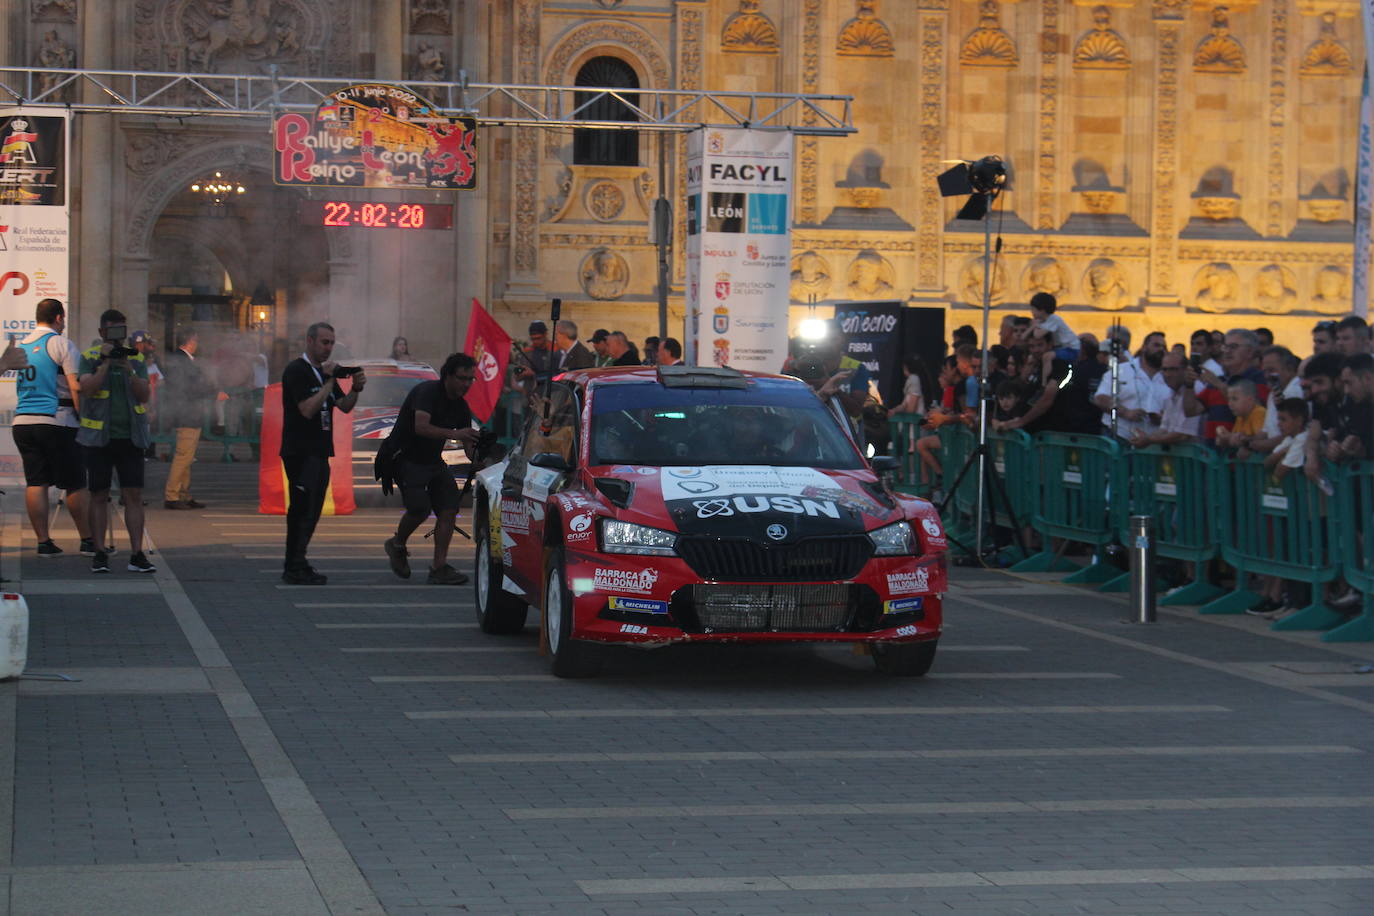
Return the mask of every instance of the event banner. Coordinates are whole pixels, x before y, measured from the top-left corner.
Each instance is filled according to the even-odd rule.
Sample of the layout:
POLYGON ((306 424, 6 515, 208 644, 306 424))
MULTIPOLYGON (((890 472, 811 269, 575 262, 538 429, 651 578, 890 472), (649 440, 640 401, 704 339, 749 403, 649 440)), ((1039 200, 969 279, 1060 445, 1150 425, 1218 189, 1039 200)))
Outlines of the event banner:
POLYGON ((889 405, 900 401, 903 382, 901 366, 902 335, 901 331, 902 305, 899 301, 883 302, 857 302, 839 303, 835 305, 835 318, 847 339, 847 355, 863 363, 878 386, 882 401, 889 405))
POLYGON ((790 190, 792 178, 792 135, 787 131, 705 128, 689 134, 687 170, 687 283, 684 358, 688 364, 726 366, 753 371, 778 372, 787 355, 790 266, 790 190))
MULTIPOLYGON (((46 109, 0 108, 0 329, 5 333, 0 348, 8 345, 9 339, 26 337, 35 327, 35 305, 41 298, 52 297, 68 303, 69 204, 68 179, 69 120, 67 114, 46 109)), ((11 431, 16 399, 14 372, 0 376, 0 479, 21 477, 11 431)))
POLYGON ((476 188, 477 160, 477 127, 474 118, 444 118, 431 103, 401 87, 382 84, 365 84, 346 87, 326 96, 311 116, 295 113, 280 114, 274 119, 273 136, 275 154, 274 181, 279 184, 406 190, 470 190, 476 188))

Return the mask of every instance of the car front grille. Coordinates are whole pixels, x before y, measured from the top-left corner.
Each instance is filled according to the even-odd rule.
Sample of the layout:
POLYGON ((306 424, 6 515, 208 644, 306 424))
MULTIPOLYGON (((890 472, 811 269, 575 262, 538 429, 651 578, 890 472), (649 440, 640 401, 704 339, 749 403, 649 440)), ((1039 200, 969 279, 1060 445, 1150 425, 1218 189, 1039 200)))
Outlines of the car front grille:
POLYGON ((704 579, 740 581, 827 581, 852 578, 859 573, 872 554, 872 541, 865 535, 804 539, 792 545, 765 545, 747 539, 725 539, 690 535, 679 538, 677 550, 695 572, 704 579))
POLYGON ((796 632, 843 631, 849 628, 855 617, 864 593, 872 590, 865 587, 835 584, 829 585, 715 585, 699 584, 681 589, 675 601, 675 615, 688 610, 681 598, 686 598, 699 630, 707 632, 729 631, 734 632, 796 632))

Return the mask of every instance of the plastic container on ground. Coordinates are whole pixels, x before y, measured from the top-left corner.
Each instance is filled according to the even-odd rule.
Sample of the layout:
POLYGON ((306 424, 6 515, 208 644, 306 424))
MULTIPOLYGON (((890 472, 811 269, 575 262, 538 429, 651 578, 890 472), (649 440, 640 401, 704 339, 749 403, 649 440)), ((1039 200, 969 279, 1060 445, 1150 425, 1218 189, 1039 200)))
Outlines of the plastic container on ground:
POLYGON ((0 598, 0 681, 20 677, 26 665, 29 624, 29 613, 27 603, 22 595, 6 591, 0 598))

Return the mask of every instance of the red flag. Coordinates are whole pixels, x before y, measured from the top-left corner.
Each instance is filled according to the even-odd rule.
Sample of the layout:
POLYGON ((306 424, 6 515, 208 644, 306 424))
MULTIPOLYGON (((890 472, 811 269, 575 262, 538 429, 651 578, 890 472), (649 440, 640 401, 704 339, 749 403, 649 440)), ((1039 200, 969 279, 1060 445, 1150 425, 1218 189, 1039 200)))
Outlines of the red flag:
POLYGON ((474 297, 464 350, 476 361, 476 378, 465 398, 474 417, 483 423, 489 419, 497 405, 503 389, 503 382, 511 351, 511 339, 474 297))

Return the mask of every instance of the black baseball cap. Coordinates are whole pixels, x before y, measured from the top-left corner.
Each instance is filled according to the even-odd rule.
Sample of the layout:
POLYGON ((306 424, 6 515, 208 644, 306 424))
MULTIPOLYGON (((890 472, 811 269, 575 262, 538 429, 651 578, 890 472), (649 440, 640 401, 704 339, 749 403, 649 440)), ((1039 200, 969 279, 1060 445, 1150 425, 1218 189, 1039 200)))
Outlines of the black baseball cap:
POLYGON ((541 320, 537 320, 530 323, 527 331, 531 334, 548 334, 548 329, 546 323, 541 320))
POLYGON ((609 337, 609 331, 603 328, 597 328, 589 340, 594 343, 598 343, 603 341, 609 337))

